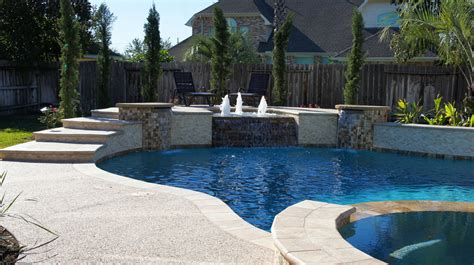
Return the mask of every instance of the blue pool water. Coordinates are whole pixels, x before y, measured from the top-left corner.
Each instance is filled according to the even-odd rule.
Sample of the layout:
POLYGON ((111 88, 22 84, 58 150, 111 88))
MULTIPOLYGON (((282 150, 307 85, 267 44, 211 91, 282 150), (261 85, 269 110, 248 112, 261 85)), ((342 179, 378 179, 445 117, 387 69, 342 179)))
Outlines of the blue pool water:
POLYGON ((104 161, 97 166, 103 169, 121 175, 145 181, 190 189, 206 193, 219 198, 229 205, 234 211, 251 224, 266 230, 270 229, 274 216, 287 207, 306 199, 342 204, 352 204, 370 201, 403 200, 434 200, 474 202, 474 161, 466 161, 444 160, 385 153, 323 148, 208 148, 134 153, 104 161))
POLYGON ((413 212, 411 213, 400 213, 377 216, 364 219, 348 224, 340 229, 341 235, 355 247, 372 256, 393 265, 474 265, 474 213, 452 212, 413 212))

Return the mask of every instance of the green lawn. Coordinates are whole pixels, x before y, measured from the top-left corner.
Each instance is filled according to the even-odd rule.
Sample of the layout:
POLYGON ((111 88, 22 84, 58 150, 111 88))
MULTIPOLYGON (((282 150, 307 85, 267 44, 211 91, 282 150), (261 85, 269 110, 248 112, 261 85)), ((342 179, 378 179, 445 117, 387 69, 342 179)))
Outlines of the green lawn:
POLYGON ((38 121, 38 115, 12 115, 10 116, 0 116, 0 149, 10 146, 26 142, 33 140, 32 134, 33 132, 45 129, 45 126, 38 121))

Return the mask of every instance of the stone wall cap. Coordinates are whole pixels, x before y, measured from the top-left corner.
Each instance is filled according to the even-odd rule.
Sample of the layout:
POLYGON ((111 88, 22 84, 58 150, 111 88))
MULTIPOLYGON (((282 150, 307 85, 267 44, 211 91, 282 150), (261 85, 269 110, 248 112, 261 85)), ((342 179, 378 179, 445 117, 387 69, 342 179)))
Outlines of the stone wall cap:
POLYGON ((375 126, 397 127, 409 128, 414 129, 419 129, 436 130, 440 130, 463 131, 467 131, 474 132, 474 128, 472 127, 453 126, 445 125, 437 125, 419 124, 415 124, 409 123, 411 124, 406 124, 395 122, 388 122, 386 123, 376 123, 375 126))
POLYGON ((148 103, 117 103, 116 106, 120 108, 157 108, 166 109, 171 108, 175 105, 171 103, 158 103, 150 102, 148 103))
POLYGON ((334 107, 338 110, 386 110, 390 111, 391 109, 391 107, 387 106, 380 106, 362 105, 349 105, 339 104, 341 105, 337 105, 334 107))
POLYGON ((213 113, 212 111, 207 108, 197 107, 187 107, 179 106, 175 106, 172 108, 172 112, 175 114, 188 115, 212 115, 213 113))
POLYGON ((338 115, 337 111, 333 109, 311 108, 288 107, 280 107, 270 106, 268 109, 269 112, 285 114, 301 116, 310 116, 329 115, 338 115))

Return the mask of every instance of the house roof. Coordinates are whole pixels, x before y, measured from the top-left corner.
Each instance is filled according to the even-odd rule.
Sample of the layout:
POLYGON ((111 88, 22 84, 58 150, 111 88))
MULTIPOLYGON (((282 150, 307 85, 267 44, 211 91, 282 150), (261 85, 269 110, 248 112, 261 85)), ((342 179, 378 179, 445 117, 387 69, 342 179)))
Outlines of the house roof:
POLYGON ((175 61, 179 62, 184 61, 185 54, 187 50, 193 46, 194 42, 195 36, 191 36, 182 41, 177 44, 170 49, 169 50, 169 55, 173 56, 175 61))
MULTIPOLYGON (((351 29, 353 9, 361 6, 365 0, 286 0, 287 11, 294 14, 293 26, 287 51, 291 53, 321 53, 331 55, 345 56, 350 50, 352 43, 352 29, 351 29)), ((195 18, 201 16, 212 16, 214 7, 219 6, 225 14, 260 14, 271 23, 273 23, 274 8, 273 8, 275 0, 218 0, 220 1, 199 12, 194 15, 190 22, 195 18)), ((388 42, 380 42, 378 36, 379 28, 366 28, 363 33, 366 40, 364 47, 367 53, 368 57, 393 57, 393 53, 390 49, 388 42)), ((263 53, 272 51, 273 47, 273 34, 271 34, 268 41, 259 43, 258 51, 263 53)))

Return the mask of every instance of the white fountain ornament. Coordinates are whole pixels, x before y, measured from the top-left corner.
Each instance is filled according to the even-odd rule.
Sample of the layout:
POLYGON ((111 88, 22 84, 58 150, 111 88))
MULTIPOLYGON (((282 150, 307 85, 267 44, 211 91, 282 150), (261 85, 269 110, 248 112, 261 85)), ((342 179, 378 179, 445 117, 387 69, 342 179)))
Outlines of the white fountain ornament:
POLYGON ((235 114, 238 115, 243 115, 243 109, 242 111, 243 102, 242 97, 240 92, 238 92, 238 95, 236 103, 235 114))
POLYGON ((222 102, 221 106, 220 104, 221 116, 229 116, 231 112, 230 100, 229 99, 228 95, 227 95, 223 98, 222 102))
POLYGON ((256 113, 260 116, 262 116, 266 114, 267 110, 267 103, 264 96, 262 96, 261 100, 258 107, 258 112, 256 113))

